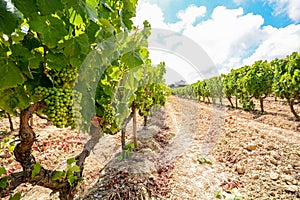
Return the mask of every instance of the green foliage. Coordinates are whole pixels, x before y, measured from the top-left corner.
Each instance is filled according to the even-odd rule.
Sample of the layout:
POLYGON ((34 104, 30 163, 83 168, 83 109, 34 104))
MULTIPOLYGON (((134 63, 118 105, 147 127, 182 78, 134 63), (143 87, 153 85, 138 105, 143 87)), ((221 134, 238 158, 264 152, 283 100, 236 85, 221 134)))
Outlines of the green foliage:
POLYGON ((52 180, 64 181, 66 178, 68 182, 71 186, 77 179, 77 176, 74 174, 80 172, 80 170, 79 166, 76 165, 77 160, 74 159, 76 158, 71 158, 67 160, 67 167, 65 171, 56 171, 52 178, 52 180))
POLYGON ((259 99, 270 94, 272 91, 273 78, 274 76, 273 71, 267 61, 263 61, 259 60, 261 61, 257 61, 252 65, 244 78, 245 80, 244 86, 246 89, 249 95, 255 97, 253 98, 259 99))
MULTIPOLYGON (((262 112, 263 112, 263 99, 274 92, 276 97, 285 98, 289 101, 291 99, 300 99, 300 53, 295 52, 285 58, 272 60, 270 63, 261 60, 257 61, 251 66, 246 65, 237 69, 231 69, 230 73, 197 82, 181 88, 176 88, 172 90, 173 94, 189 98, 194 97, 200 100, 204 100, 210 97, 215 104, 217 98, 222 99, 223 95, 231 102, 232 106, 231 97, 234 96, 240 101, 243 109, 249 111, 254 110, 255 106, 252 97, 260 100, 262 112)), ((295 111, 291 108, 294 115, 299 118, 295 111)))
MULTIPOLYGON (((80 66, 89 53, 98 48, 96 44, 110 38, 114 38, 116 34, 133 30, 131 18, 135 16, 136 5, 137 1, 133 0, 119 1, 86 1, 60 0, 55 2, 45 1, 32 1, 26 2, 19 0, 13 0, 11 5, 12 9, 8 8, 6 1, 1 1, 0 8, 3 14, 0 18, 0 44, 1 48, 0 53, 0 73, 2 74, 0 82, 0 109, 3 109, 10 113, 14 113, 27 107, 32 103, 36 101, 34 89, 39 86, 46 88, 72 88, 80 66)), ((142 61, 138 49, 123 54, 123 61, 132 67, 139 65, 142 61)), ((65 124, 66 119, 61 121, 54 121, 55 125, 65 124)), ((111 46, 116 46, 114 40, 107 49, 111 49, 111 46)))
POLYGON ((255 106, 254 102, 252 102, 254 101, 250 99, 249 96, 243 96, 242 100, 241 98, 242 108, 247 111, 251 111, 254 110, 255 106))
MULTIPOLYGON (((7 186, 8 177, 7 176, 3 178, 0 182, 0 187, 3 189, 5 189, 7 186)), ((4 167, 0 167, 0 178, 2 175, 6 175, 7 173, 6 169, 4 167)))
POLYGON ((216 103, 216 99, 220 99, 219 100, 222 105, 223 91, 223 85, 221 77, 220 76, 218 77, 214 77, 207 80, 207 86, 209 90, 210 97, 212 98, 212 102, 215 103, 216 103))
POLYGON ((285 58, 280 59, 276 59, 271 62, 271 64, 275 70, 274 74, 274 78, 273 89, 276 96, 282 98, 290 99, 292 98, 299 99, 300 89, 300 54, 296 52, 295 52, 285 58))
POLYGON ((32 171, 31 178, 33 178, 40 173, 41 168, 41 164, 37 162, 34 164, 34 169, 32 171))
POLYGON ((140 116, 147 117, 150 115, 150 109, 155 105, 164 106, 166 102, 166 97, 171 94, 170 93, 170 89, 165 85, 164 74, 166 71, 165 67, 165 63, 161 62, 158 66, 155 67, 151 66, 145 66, 142 74, 143 76, 142 82, 142 86, 137 89, 134 94, 135 98, 134 97, 134 102, 138 111, 140 116))
POLYGON ((15 194, 8 199, 10 200, 20 200, 21 198, 21 193, 17 193, 15 194))
POLYGON ((134 143, 131 142, 129 143, 125 146, 124 157, 122 156, 118 156, 118 161, 121 161, 128 158, 132 155, 132 152, 134 148, 134 143))
POLYGON ((199 88, 198 87, 197 88, 198 84, 191 84, 193 85, 188 85, 184 87, 176 88, 175 88, 171 90, 172 94, 175 94, 180 96, 183 97, 195 99, 196 97, 200 97, 197 95, 199 94, 198 91, 199 88))
POLYGON ((12 9, 8 9, 8 5, 7 1, 1 0, 0 3, 0 14, 1 12, 0 21, 0 32, 2 32, 5 34, 10 34, 14 32, 15 28, 17 28, 21 20, 21 18, 20 13, 12 9))
POLYGON ((11 138, 5 137, 1 143, 0 144, 0 151, 1 151, 5 148, 6 148, 12 152, 14 151, 15 145, 15 141, 10 139, 11 138))

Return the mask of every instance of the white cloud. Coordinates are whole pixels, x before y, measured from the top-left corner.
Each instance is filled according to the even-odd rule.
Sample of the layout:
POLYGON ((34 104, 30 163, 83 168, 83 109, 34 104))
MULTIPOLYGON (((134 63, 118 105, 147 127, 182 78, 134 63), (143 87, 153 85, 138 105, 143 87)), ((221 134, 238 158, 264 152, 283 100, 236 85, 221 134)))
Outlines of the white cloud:
POLYGON ((228 64, 235 64, 231 62, 239 60, 235 57, 241 57, 246 51, 250 46, 257 45, 257 38, 260 38, 260 34, 259 31, 260 27, 263 23, 263 18, 260 16, 251 14, 243 15, 243 10, 242 8, 230 10, 224 7, 216 7, 212 14, 212 18, 186 30, 183 32, 185 35, 190 37, 204 48, 211 57, 217 66, 228 64))
POLYGON ((181 10, 181 11, 177 13, 177 17, 182 21, 187 24, 193 24, 199 16, 200 17, 201 17, 205 15, 206 11, 206 7, 204 6, 202 6, 198 7, 194 5, 190 5, 186 10, 181 10))
POLYGON ((134 24, 140 27, 143 27, 143 22, 147 19, 150 23, 152 27, 159 28, 167 29, 168 27, 168 26, 164 21, 164 17, 163 13, 161 9, 158 5, 154 4, 151 4, 147 2, 140 1, 140 2, 137 7, 137 14, 135 18, 133 18, 134 24))
POLYGON ((278 15, 282 14, 287 13, 288 17, 294 21, 295 22, 299 22, 300 20, 300 1, 298 0, 269 0, 269 3, 274 6, 274 14, 277 15, 278 15))
POLYGON ((178 22, 171 24, 163 22, 165 21, 165 19, 162 10, 157 4, 152 4, 148 2, 140 1, 139 2, 137 9, 137 14, 135 18, 133 20, 135 24, 141 27, 142 27, 143 23, 144 20, 148 20, 150 23, 152 27, 170 30, 177 32, 180 32, 193 24, 197 18, 204 16, 206 12, 206 8, 207 7, 203 6, 198 7, 194 5, 189 6, 186 10, 182 10, 177 13, 177 17, 180 19, 178 22))
MULTIPOLYGON (((149 20, 153 28, 161 28, 179 32, 188 37, 204 49, 219 69, 219 72, 226 73, 233 67, 239 67, 246 64, 253 64, 255 60, 264 59, 271 60, 277 57, 284 57, 294 51, 300 51, 300 25, 292 25, 278 29, 271 26, 263 26, 264 20, 262 16, 251 13, 245 14, 242 8, 234 9, 230 9, 220 6, 215 8, 210 19, 201 21, 197 24, 194 24, 196 18, 204 16, 206 11, 205 7, 201 7, 191 6, 184 11, 178 12, 179 21, 172 24, 165 23, 162 10, 156 4, 144 3, 141 1, 139 5, 139 9, 134 23, 142 22, 145 18, 149 20), (189 10, 196 10, 199 12, 189 12, 189 10)), ((173 65, 177 62, 168 61, 173 65)), ((189 50, 193 53, 193 48, 189 50)), ((168 56, 163 58, 169 59, 168 56)), ((292 0, 288 1, 292 4, 292 0)), ((162 60, 161 56, 158 60, 162 60)), ((283 2, 284 0, 278 0, 283 2)))
POLYGON ((262 31, 267 37, 250 57, 244 60, 244 64, 252 64, 256 61, 261 59, 272 60, 276 57, 279 58, 284 57, 289 54, 295 51, 296 51, 300 52, 300 25, 290 25, 284 28, 279 28, 279 29, 269 26, 264 27, 262 31))
POLYGON ((298 0, 289 0, 287 8, 289 17, 296 22, 299 22, 300 20, 300 1, 298 0))

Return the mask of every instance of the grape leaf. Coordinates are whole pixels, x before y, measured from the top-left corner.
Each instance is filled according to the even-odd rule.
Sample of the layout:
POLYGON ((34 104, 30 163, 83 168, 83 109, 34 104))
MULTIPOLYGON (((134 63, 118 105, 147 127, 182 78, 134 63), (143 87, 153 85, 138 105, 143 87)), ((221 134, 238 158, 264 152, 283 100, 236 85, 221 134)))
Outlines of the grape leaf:
POLYGON ((65 173, 65 172, 60 171, 56 171, 52 178, 52 180, 55 180, 53 181, 57 180, 62 181, 64 178, 66 174, 65 173))
POLYGON ((61 1, 45 0, 37 0, 37 3, 36 3, 39 8, 39 9, 43 16, 44 15, 48 15, 56 12, 57 11, 62 9, 63 7, 63 3, 62 5, 61 1))
POLYGON ((16 66, 14 62, 13 63, 10 59, 5 62, 4 60, 0 60, 0 75, 1 73, 0 82, 0 89, 6 88, 13 87, 17 86, 18 84, 22 84, 25 80, 21 73, 21 70, 16 66))
POLYGON ((37 162, 34 164, 34 169, 32 171, 31 178, 33 178, 40 173, 41 168, 41 164, 37 162))
POLYGON ((70 165, 76 162, 77 160, 74 158, 70 158, 68 159, 67 160, 67 164, 70 165))
POLYGON ((8 35, 10 35, 19 25, 21 21, 21 15, 18 11, 11 9, 8 10, 8 5, 7 1, 3 0, 0 0, 0 14, 1 12, 0 19, 0 32, 2 32, 8 35))
POLYGON ((17 193, 15 194, 8 199, 10 200, 20 200, 21 198, 21 193, 17 193))
POLYGON ((144 63, 143 59, 139 53, 139 52, 134 51, 126 53, 122 56, 121 61, 129 68, 134 68, 138 66, 143 64, 144 63))
POLYGON ((68 65, 68 62, 65 56, 61 53, 48 53, 47 58, 47 60, 49 67, 58 71, 62 70, 64 68, 68 65))
POLYGON ((38 16, 33 18, 33 19, 29 21, 30 28, 34 31, 35 31, 41 34, 44 43, 50 48, 54 48, 58 43, 67 33, 63 21, 56 17, 50 16, 38 16))
POLYGON ((4 167, 0 167, 0 177, 4 174, 6 174, 7 173, 5 168, 4 167))
POLYGON ((77 177, 73 175, 69 176, 68 177, 68 181, 71 186, 73 184, 76 179, 77 181, 77 177))
POLYGON ((37 14, 38 10, 36 6, 35 7, 36 3, 35 0, 25 0, 27 1, 21 0, 12 0, 12 2, 21 13, 26 17, 28 17, 34 14, 37 14), (32 6, 29 6, 30 5, 32 6))

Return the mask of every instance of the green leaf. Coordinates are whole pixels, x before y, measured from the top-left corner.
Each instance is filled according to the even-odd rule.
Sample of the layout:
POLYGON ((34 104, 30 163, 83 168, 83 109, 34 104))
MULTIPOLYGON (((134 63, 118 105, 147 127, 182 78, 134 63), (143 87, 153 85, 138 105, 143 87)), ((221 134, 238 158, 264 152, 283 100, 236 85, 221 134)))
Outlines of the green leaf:
POLYGON ((21 44, 15 44, 11 46, 11 49, 12 53, 11 57, 13 61, 20 62, 20 61, 23 62, 32 57, 33 57, 33 54, 26 48, 21 44))
POLYGON ((21 198, 21 193, 17 192, 19 193, 14 194, 13 196, 9 197, 9 200, 20 200, 21 198))
POLYGON ((68 169, 67 176, 68 174, 68 176, 78 172, 80 172, 80 170, 79 166, 75 165, 71 167, 68 169))
POLYGON ((81 34, 80 36, 76 37, 76 41, 79 47, 78 51, 79 50, 78 54, 79 53, 84 54, 87 54, 89 50, 89 39, 87 34, 81 34))
POLYGON ((23 39, 22 43, 24 47, 31 51, 31 50, 41 47, 42 45, 39 40, 35 37, 31 35, 27 34, 23 39))
POLYGON ((62 181, 65 177, 66 176, 65 172, 60 171, 56 171, 52 178, 52 180, 55 180, 53 181, 57 180, 62 181))
POLYGON ((0 182, 0 188, 5 189, 7 186, 8 177, 4 177, 0 182))
POLYGON ((61 39, 62 40, 65 35, 67 35, 67 32, 64 24, 63 21, 58 18, 51 16, 37 16, 35 17, 29 21, 30 28, 34 31, 35 31, 41 34, 43 42, 50 48, 54 48, 58 43, 61 39))
POLYGON ((89 39, 87 35, 86 34, 82 34, 82 35, 72 38, 59 45, 61 49, 65 49, 63 50, 63 54, 67 57, 71 58, 74 57, 79 57, 81 53, 82 54, 86 55, 88 53, 89 47, 89 39))
POLYGON ((33 178, 40 173, 41 168, 41 164, 37 162, 34 164, 34 169, 32 171, 31 178, 33 178))
POLYGON ((122 161, 123 160, 123 156, 118 156, 117 159, 118 161, 122 161))
POLYGON ((10 151, 14 151, 15 147, 15 141, 11 141, 13 142, 10 142, 8 148, 10 151))
POLYGON ((26 92, 22 86, 18 87, 4 90, 0 90, 0 109, 4 109, 7 112, 11 114, 14 114, 17 109, 21 110, 24 109, 29 106, 30 102, 31 102, 26 92))
POLYGON ((4 144, 6 144, 11 140, 7 137, 5 137, 3 141, 4 144))
POLYGON ((37 3, 36 3, 39 8, 40 11, 42 15, 48 15, 56 12, 57 11, 62 9, 63 7, 63 3, 62 5, 61 1, 45 0, 37 0, 37 3))
POLYGON ((96 39, 96 33, 99 31, 100 27, 97 23, 93 22, 90 22, 86 30, 86 34, 88 35, 89 41, 90 43, 94 43, 96 39))
POLYGON ((61 53, 49 53, 47 56, 47 61, 50 68, 51 66, 51 69, 56 69, 54 70, 60 71, 68 65, 68 62, 65 56, 61 53))
POLYGON ((10 200, 20 200, 21 198, 21 193, 17 193, 15 194, 8 199, 10 200))
POLYGON ((4 60, 0 60, 0 75, 1 73, 0 80, 0 89, 14 87, 18 85, 18 84, 22 84, 25 80, 22 75, 21 72, 21 71, 15 64, 15 63, 10 60, 9 60, 5 62, 4 60))
POLYGON ((214 197, 219 199, 223 198, 222 191, 220 190, 214 193, 214 197))
POLYGON ((28 59, 29 62, 28 67, 31 69, 35 69, 39 68, 41 63, 43 62, 43 58, 41 54, 40 53, 36 53, 34 57, 28 59))
POLYGON ((139 53, 140 52, 132 51, 134 52, 129 52, 123 55, 121 59, 121 60, 125 65, 127 67, 130 69, 131 69, 138 66, 143 64, 144 63, 143 59, 139 53))
MULTIPOLYGON (((0 182, 0 187, 3 189, 5 189, 7 185, 7 183, 8 177, 3 178, 0 182)), ((7 172, 5 168, 4 167, 0 167, 0 178, 3 174, 7 174, 7 172)))
POLYGON ((30 69, 29 68, 28 64, 30 63, 26 62, 20 62, 19 65, 19 67, 24 75, 26 75, 27 78, 32 79, 34 78, 32 74, 30 69))
POLYGON ((25 0, 27 1, 21 0, 12 0, 12 2, 21 13, 26 17, 28 17, 34 14, 37 14, 38 10, 36 6, 34 5, 36 5, 36 1, 34 0, 25 0))
POLYGON ((68 176, 68 181, 71 186, 73 184, 76 179, 77 181, 77 177, 73 175, 72 176, 68 176))
POLYGON ((9 35, 18 27, 21 22, 21 16, 19 12, 14 9, 9 9, 7 6, 7 1, 3 0, 0 0, 0 14, 1 12, 0 19, 0 32, 2 32, 8 35, 9 35))
POLYGON ((70 165, 78 161, 74 158, 71 158, 67 160, 67 164, 70 165))
POLYGON ((5 168, 4 167, 0 167, 0 177, 4 174, 8 173, 7 172, 5 168))

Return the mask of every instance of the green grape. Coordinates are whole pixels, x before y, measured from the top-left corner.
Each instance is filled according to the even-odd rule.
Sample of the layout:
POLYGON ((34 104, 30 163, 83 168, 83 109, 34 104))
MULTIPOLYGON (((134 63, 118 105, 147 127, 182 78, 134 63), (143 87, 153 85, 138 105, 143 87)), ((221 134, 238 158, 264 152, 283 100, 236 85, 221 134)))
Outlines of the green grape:
POLYGON ((78 71, 79 70, 75 67, 65 67, 67 68, 63 68, 61 71, 51 70, 49 71, 49 75, 50 75, 53 81, 54 86, 59 87, 68 87, 72 88, 77 77, 78 71))
POLYGON ((43 112, 48 116, 49 120, 53 122, 53 124, 59 128, 71 126, 73 128, 75 128, 75 122, 74 118, 81 119, 81 112, 80 114, 81 107, 79 104, 81 97, 80 93, 76 92, 69 88, 55 88, 57 87, 48 88, 40 87, 40 86, 35 89, 35 94, 36 98, 40 101, 42 100, 46 103, 46 107, 43 112), (75 100, 77 104, 72 105, 75 100))

